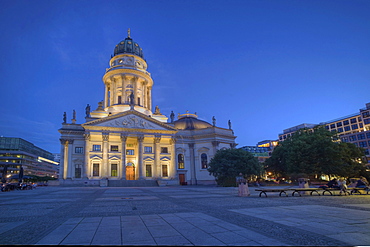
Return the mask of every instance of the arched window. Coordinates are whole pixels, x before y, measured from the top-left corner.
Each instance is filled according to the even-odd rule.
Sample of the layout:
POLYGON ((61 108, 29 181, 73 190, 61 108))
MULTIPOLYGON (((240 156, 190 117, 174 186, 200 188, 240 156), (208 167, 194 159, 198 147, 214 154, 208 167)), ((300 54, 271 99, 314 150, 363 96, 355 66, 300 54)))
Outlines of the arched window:
POLYGON ((201 155, 201 168, 203 169, 207 169, 208 165, 207 158, 207 154, 203 153, 201 155))
POLYGON ((184 155, 182 154, 178 154, 178 169, 184 169, 184 155))

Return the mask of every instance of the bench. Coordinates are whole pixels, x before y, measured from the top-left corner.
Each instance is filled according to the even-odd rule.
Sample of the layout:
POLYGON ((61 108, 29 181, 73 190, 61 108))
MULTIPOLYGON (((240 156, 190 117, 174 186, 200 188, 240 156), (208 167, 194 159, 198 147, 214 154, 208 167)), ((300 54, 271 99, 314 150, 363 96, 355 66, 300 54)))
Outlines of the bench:
POLYGON ((285 196, 288 196, 285 191, 287 189, 255 189, 255 191, 260 191, 259 197, 261 197, 262 194, 266 195, 264 196, 267 197, 267 194, 265 193, 270 192, 279 192, 279 196, 281 196, 284 192, 285 196))
MULTIPOLYGON (((335 194, 331 191, 340 191, 340 195, 341 195, 343 191, 339 188, 323 188, 322 187, 323 191, 322 195, 325 195, 326 192, 330 194, 330 195, 334 195, 335 194)), ((351 195, 349 194, 351 193, 347 190, 346 192, 345 190, 345 194, 351 195)))
POLYGON ((351 195, 354 194, 358 194, 362 195, 361 190, 367 191, 366 192, 366 194, 369 194, 370 189, 367 187, 363 188, 355 187, 353 188, 348 188, 351 189, 350 195, 351 193, 351 195))
POLYGON ((300 191, 301 192, 310 192, 310 195, 313 195, 314 192, 318 194, 316 195, 320 195, 318 191, 320 190, 324 190, 321 188, 295 188, 291 189, 287 189, 293 191, 292 194, 293 197, 296 192, 300 197, 301 195, 300 191))

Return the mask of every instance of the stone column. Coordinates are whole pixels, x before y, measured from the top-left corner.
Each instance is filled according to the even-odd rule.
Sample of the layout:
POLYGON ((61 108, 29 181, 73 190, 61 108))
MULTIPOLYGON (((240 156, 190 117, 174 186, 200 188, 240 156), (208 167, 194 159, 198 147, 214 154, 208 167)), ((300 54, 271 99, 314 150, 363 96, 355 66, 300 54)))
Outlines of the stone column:
POLYGON ((145 178, 145 169, 143 159, 143 146, 144 136, 142 135, 140 135, 137 137, 138 141, 138 168, 139 180, 144 180, 145 178))
POLYGON ((108 89, 107 82, 105 82, 105 94, 104 107, 105 109, 108 105, 108 89))
POLYGON ((148 87, 149 92, 148 97, 148 102, 149 110, 152 110, 152 106, 151 95, 151 87, 148 87))
POLYGON ((59 171, 59 178, 62 179, 66 179, 66 173, 65 169, 68 167, 66 167, 68 164, 68 151, 66 151, 66 149, 68 150, 67 140, 65 139, 60 139, 61 145, 61 157, 59 171))
POLYGON ((127 135, 124 135, 122 132, 121 135, 121 143, 122 141, 121 148, 121 178, 122 180, 126 180, 126 147, 127 135))
POLYGON ((217 148, 219 145, 220 141, 212 141, 213 149, 213 157, 215 155, 218 149, 217 148))
POLYGON ((67 145, 66 151, 68 159, 67 170, 65 166, 64 170, 66 171, 66 178, 71 178, 73 177, 72 168, 73 170, 72 157, 72 149, 73 139, 71 139, 67 140, 67 145))
POLYGON ((160 135, 156 135, 154 138, 154 158, 153 173, 153 177, 158 178, 162 177, 161 173, 160 160, 160 143, 161 137, 160 135))
POLYGON ((194 152, 194 148, 195 144, 193 143, 189 143, 188 146, 189 146, 190 156, 190 161, 191 177, 191 183, 192 185, 196 185, 197 184, 196 175, 195 157, 194 152))
POLYGON ((102 133, 103 145, 102 155, 103 157, 103 162, 101 171, 102 171, 101 177, 103 178, 108 176, 108 148, 109 134, 108 132, 104 132, 102 133))
POLYGON ((83 168, 83 178, 89 178, 91 176, 90 167, 90 161, 89 157, 90 147, 90 133, 86 133, 85 135, 84 133, 85 143, 85 160, 83 168))
POLYGON ((171 147, 170 151, 171 155, 170 166, 170 177, 174 178, 172 179, 177 179, 177 175, 176 160, 176 153, 175 149, 176 139, 175 137, 172 137, 170 141, 171 147))

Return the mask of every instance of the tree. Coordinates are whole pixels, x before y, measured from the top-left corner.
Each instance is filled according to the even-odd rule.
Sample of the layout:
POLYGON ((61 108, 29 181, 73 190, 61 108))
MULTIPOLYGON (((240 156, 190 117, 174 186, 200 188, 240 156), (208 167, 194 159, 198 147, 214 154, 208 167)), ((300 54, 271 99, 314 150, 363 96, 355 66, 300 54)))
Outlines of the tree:
POLYGON ((279 143, 272 153, 271 157, 265 161, 265 165, 267 169, 283 175, 281 176, 287 176, 292 174, 321 175, 356 176, 363 172, 361 162, 364 155, 363 149, 357 147, 353 144, 349 143, 340 143, 338 138, 337 133, 328 131, 323 126, 319 126, 312 129, 300 129, 284 141, 279 143))
POLYGON ((261 175, 262 167, 257 158, 247 151, 240 149, 226 149, 222 150, 218 150, 213 158, 210 160, 208 168, 209 174, 214 176, 218 184, 224 186, 228 185, 228 181, 232 181, 235 186, 235 178, 241 173, 245 175, 261 175))

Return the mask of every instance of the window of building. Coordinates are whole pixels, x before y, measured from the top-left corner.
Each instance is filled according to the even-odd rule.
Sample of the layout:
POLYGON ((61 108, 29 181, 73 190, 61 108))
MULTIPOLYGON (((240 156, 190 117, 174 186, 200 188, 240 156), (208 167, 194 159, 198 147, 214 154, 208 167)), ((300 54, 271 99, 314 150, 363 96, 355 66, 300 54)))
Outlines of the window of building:
POLYGON ((166 147, 161 147, 161 153, 168 153, 168 148, 166 147))
POLYGON ((184 169, 184 155, 182 154, 178 154, 178 169, 184 169))
POLYGON ((358 141, 359 140, 365 139, 365 134, 363 133, 359 134, 357 134, 358 141))
POLYGON ((370 117, 370 113, 368 110, 367 112, 363 112, 362 115, 363 118, 369 118, 370 117))
POLYGON ((98 163, 94 163, 93 166, 93 176, 99 176, 99 164, 98 163))
POLYGON ((345 126, 344 129, 346 131, 350 131, 350 126, 345 126))
POLYGON ((358 122, 362 122, 362 121, 361 117, 358 117, 358 122))
MULTIPOLYGON (((369 154, 369 149, 365 149, 365 153, 364 151, 365 155, 369 155, 370 153, 369 154)), ((370 146, 370 143, 369 144, 370 146)))
POLYGON ((132 149, 127 149, 126 151, 126 155, 134 155, 134 150, 132 149))
POLYGON ((338 133, 339 133, 343 132, 343 128, 338 128, 338 133))
POLYGON ((335 124, 331 124, 330 127, 331 128, 335 128, 335 124))
POLYGON ((356 123, 357 122, 356 118, 353 118, 349 121, 352 123, 356 123))
POLYGON ((358 129, 358 125, 356 124, 352 125, 351 124, 352 130, 358 129))
POLYGON ((83 152, 83 147, 75 147, 75 153, 79 153, 82 154, 83 152))
POLYGON ((134 144, 127 144, 127 147, 134 147, 134 144))
POLYGON ((367 147, 367 145, 366 141, 361 141, 363 142, 359 142, 359 147, 367 147))
POLYGON ((118 146, 119 145, 111 145, 111 152, 118 152, 119 151, 118 146))
POLYGON ((122 97, 120 96, 118 96, 118 101, 117 99, 119 105, 120 103, 121 105, 122 97))
POLYGON ((326 125, 325 128, 326 129, 328 130, 329 129, 329 125, 326 125))
POLYGON ((75 168, 75 178, 81 178, 82 174, 82 172, 81 165, 76 165, 75 168))
POLYGON ((363 128, 363 123, 359 123, 359 127, 362 128, 363 128))
POLYGON ((152 153, 152 147, 150 146, 145 146, 144 149, 144 153, 152 153))
POLYGON ((346 120, 344 121, 343 122, 344 125, 349 125, 349 120, 346 120))
POLYGON ((93 145, 93 151, 101 151, 101 145, 93 145))
POLYGON ((162 165, 162 177, 168 177, 168 169, 167 165, 162 165))
POLYGON ((364 119, 364 124, 370 124, 370 118, 366 119, 364 119))
POLYGON ((347 137, 343 137, 341 138, 342 142, 348 142, 348 138, 347 137))
POLYGON ((146 165, 146 177, 152 177, 152 172, 151 165, 146 165))
POLYGON ((366 136, 369 140, 370 138, 370 132, 368 132, 367 134, 366 132, 366 136))
POLYGON ((340 122, 336 123, 337 128, 338 127, 341 127, 342 126, 342 122, 340 122))
POLYGON ((113 177, 117 177, 118 175, 118 171, 117 166, 118 168, 117 164, 111 164, 111 176, 113 177))
POLYGON ((203 169, 207 169, 208 165, 207 156, 207 154, 203 153, 201 155, 201 168, 203 169))
POLYGON ((356 141, 357 139, 355 135, 351 135, 353 136, 349 136, 349 141, 356 141))

